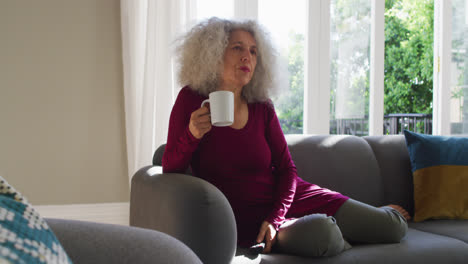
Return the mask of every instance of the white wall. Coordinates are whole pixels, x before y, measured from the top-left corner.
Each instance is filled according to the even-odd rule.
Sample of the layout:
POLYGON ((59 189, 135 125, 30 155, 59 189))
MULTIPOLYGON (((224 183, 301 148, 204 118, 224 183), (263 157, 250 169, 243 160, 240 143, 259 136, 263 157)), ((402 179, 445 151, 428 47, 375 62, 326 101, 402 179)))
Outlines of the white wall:
POLYGON ((124 115, 119 0, 0 0, 0 175, 6 179, 35 205, 129 202, 129 188, 127 172, 125 142, 124 115))

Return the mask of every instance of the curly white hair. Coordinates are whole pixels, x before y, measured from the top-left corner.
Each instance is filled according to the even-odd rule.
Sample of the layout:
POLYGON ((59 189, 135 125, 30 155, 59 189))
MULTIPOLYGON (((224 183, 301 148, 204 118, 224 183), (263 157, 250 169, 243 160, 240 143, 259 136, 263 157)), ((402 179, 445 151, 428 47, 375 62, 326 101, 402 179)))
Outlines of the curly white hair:
POLYGON ((211 92, 217 90, 223 69, 223 59, 225 50, 227 46, 231 32, 238 30, 244 30, 252 34, 257 43, 257 65, 252 80, 242 89, 242 94, 249 103, 254 102, 261 102, 269 100, 279 89, 282 82, 279 79, 281 75, 280 70, 279 55, 273 45, 268 32, 254 20, 237 21, 231 20, 227 20, 213 17, 197 24, 187 33, 178 40, 178 44, 176 48, 176 54, 179 66, 178 73, 178 80, 181 85, 187 85, 200 94, 207 96, 211 92))

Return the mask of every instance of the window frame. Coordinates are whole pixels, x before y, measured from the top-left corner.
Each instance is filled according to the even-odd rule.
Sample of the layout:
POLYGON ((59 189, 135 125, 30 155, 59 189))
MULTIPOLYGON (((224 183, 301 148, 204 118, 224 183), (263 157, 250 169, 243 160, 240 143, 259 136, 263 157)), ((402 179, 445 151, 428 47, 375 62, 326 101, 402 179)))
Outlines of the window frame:
POLYGON ((451 62, 452 32, 452 0, 434 0, 434 68, 433 79, 433 134, 436 135, 450 135, 450 108, 451 62))

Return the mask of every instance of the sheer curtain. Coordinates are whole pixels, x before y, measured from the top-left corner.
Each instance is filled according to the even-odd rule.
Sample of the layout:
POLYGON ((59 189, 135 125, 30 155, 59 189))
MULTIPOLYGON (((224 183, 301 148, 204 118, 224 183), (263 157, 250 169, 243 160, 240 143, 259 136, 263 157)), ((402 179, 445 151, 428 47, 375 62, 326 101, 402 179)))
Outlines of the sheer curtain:
POLYGON ((169 117, 173 102, 178 92, 179 87, 175 87, 172 54, 172 44, 177 35, 186 30, 195 16, 193 9, 194 1, 186 0, 160 0, 156 1, 148 0, 121 0, 121 18, 124 84, 125 118, 129 180, 139 168, 150 164, 155 148, 166 141, 169 117))

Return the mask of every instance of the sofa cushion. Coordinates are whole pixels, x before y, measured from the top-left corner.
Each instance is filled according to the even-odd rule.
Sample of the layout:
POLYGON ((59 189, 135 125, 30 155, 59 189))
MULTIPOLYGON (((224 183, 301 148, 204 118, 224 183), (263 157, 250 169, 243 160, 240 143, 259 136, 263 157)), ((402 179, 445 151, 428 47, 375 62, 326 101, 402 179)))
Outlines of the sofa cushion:
POLYGON ((425 135, 412 132, 404 131, 409 153, 413 175, 415 208, 414 221, 419 222, 430 218, 441 219, 468 219, 468 176, 468 138, 425 135))
POLYGON ((355 136, 341 135, 320 136, 300 135, 287 135, 286 137, 291 155, 296 166, 299 177, 314 184, 339 192, 356 200, 376 206, 382 206, 383 188, 378 165, 373 152, 368 143, 363 139, 355 136), (365 184, 365 191, 363 191, 363 184, 365 184))
POLYGON ((47 224, 23 196, 10 185, 0 175, 0 263, 71 263, 70 259, 58 240, 47 224))
POLYGON ((308 258, 282 254, 274 254, 248 255, 243 252, 238 252, 232 264, 255 264, 278 264, 283 263, 306 264, 314 264, 325 263, 329 264, 340 263, 357 263, 361 264, 388 263, 423 263, 427 264, 434 263, 465 263, 468 258, 468 244, 456 239, 451 238, 421 231, 409 228, 407 234, 400 243, 392 244, 371 244, 355 245, 350 249, 332 257, 308 258))
POLYGON ((423 231, 455 238, 468 243, 468 220, 429 220, 421 222, 410 222, 409 225, 412 228, 423 231))

